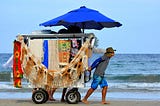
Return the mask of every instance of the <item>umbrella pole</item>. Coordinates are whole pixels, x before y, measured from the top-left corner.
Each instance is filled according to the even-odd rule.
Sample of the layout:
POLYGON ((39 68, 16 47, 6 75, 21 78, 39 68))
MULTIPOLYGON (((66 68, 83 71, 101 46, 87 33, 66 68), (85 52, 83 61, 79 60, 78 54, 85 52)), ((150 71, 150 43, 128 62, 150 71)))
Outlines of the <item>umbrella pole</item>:
POLYGON ((82 27, 83 34, 84 32, 85 23, 83 21, 82 23, 83 29, 82 27))

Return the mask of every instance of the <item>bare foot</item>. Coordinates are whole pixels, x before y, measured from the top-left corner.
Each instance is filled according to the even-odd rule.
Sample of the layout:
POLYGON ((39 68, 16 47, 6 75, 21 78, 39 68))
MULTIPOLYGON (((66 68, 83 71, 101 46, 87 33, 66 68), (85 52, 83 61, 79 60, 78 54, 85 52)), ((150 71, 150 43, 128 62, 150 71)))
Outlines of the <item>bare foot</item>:
POLYGON ((110 102, 102 101, 101 104, 110 104, 110 102))
POLYGON ((80 101, 86 104, 88 104, 90 103, 86 100, 83 99, 80 101))
POLYGON ((63 99, 61 99, 61 102, 65 102, 65 100, 63 99))
POLYGON ((50 101, 55 101, 57 100, 53 98, 49 98, 50 101))

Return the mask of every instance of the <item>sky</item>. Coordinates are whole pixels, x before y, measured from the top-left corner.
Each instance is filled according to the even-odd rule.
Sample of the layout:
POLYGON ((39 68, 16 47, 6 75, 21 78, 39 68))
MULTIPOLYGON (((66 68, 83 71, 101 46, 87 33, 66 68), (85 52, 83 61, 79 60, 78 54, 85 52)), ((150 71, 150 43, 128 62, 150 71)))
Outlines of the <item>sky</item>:
POLYGON ((77 9, 82 6, 86 6, 88 8, 97 10, 101 13, 110 18, 121 23, 122 25, 121 27, 109 28, 105 28, 101 30, 85 30, 86 33, 94 33, 99 40, 99 47, 104 49, 111 46, 117 50, 116 52, 119 53, 148 54, 160 54, 160 23, 160 0, 1 0, 0 3, 0 53, 13 53, 13 42, 18 34, 30 34, 32 31, 37 30, 50 29, 56 31, 63 27, 47 27, 39 26, 39 24, 57 17, 66 13, 72 10, 77 9))

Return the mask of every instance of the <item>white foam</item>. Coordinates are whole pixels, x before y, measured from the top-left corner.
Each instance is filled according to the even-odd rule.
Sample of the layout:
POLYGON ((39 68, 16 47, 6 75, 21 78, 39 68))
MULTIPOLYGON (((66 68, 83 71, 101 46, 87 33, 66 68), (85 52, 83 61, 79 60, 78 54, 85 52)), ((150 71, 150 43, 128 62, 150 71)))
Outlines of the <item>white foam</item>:
POLYGON ((153 90, 151 91, 156 90, 160 90, 160 83, 156 82, 154 83, 109 83, 110 88, 115 88, 128 89, 135 89, 148 90, 153 90))

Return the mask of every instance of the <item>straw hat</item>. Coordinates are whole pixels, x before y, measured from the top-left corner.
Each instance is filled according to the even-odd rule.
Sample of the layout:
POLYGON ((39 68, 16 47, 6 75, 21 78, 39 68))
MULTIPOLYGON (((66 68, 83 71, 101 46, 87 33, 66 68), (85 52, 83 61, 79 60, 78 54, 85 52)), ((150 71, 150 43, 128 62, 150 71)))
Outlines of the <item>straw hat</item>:
POLYGON ((109 47, 106 49, 106 53, 115 53, 113 52, 117 50, 115 50, 111 47, 109 47))
POLYGON ((106 50, 105 54, 109 57, 110 57, 111 53, 115 53, 113 52, 117 50, 115 50, 111 47, 108 47, 106 50))

